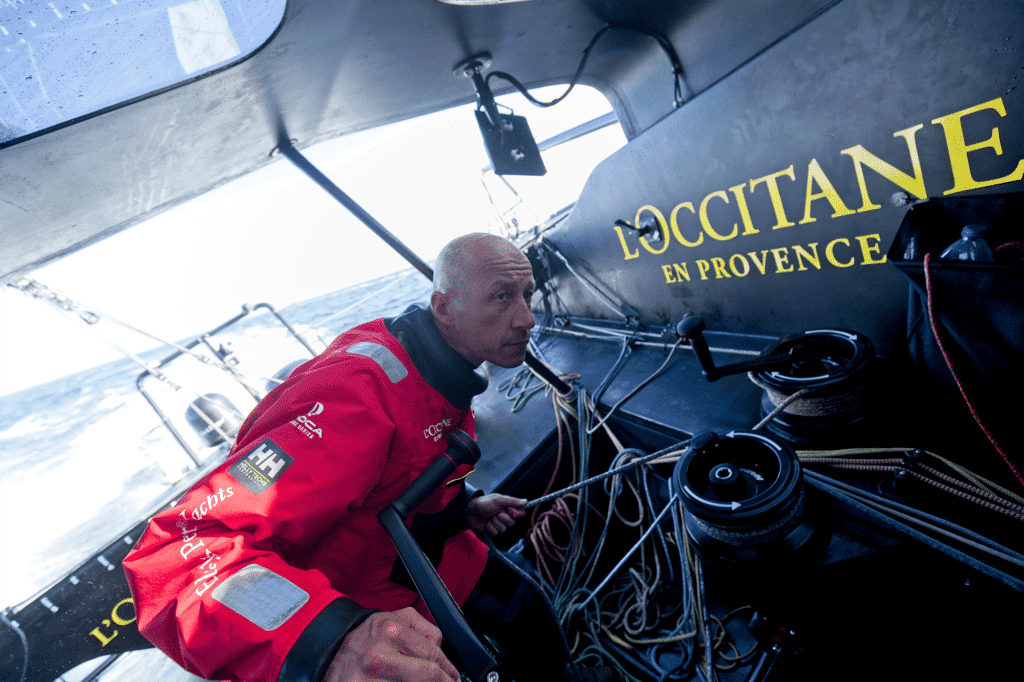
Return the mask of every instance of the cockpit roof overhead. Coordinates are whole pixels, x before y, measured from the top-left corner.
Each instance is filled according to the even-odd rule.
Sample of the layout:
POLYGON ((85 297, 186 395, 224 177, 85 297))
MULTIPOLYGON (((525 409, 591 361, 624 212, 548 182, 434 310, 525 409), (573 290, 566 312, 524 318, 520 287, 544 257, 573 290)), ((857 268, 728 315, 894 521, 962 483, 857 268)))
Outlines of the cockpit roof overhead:
MULTIPOLYGON (((119 5, 153 8, 144 31, 162 31, 178 52, 168 63, 185 78, 173 83, 157 78, 103 99, 127 75, 108 76, 91 61, 91 46, 80 36, 68 38, 68 65, 76 67, 75 92, 54 89, 53 99, 88 100, 94 104, 41 119, 35 127, 18 124, 18 116, 5 113, 0 145, 0 281, 11 281, 45 264, 277 160, 273 152, 283 140, 300 149, 348 133, 474 101, 473 87, 452 68, 465 57, 485 51, 492 55, 492 69, 510 73, 528 87, 571 81, 586 45, 607 24, 629 26, 629 30, 609 31, 590 55, 578 81, 600 89, 611 102, 628 138, 636 135, 674 110, 673 69, 660 44, 634 27, 666 37, 680 54, 689 95, 697 94, 830 3, 826 0, 803 0, 753 8, 743 0, 679 2, 565 0, 458 6, 431 0, 288 0, 279 26, 274 15, 281 5, 273 0, 265 5, 269 39, 261 31, 242 37, 250 17, 237 17, 237 4, 207 0, 176 4, 122 0, 119 5), (239 47, 237 55, 223 31, 204 45, 190 25, 206 25, 222 14, 239 47)), ((26 55, 30 42, 50 35, 38 26, 58 22, 55 14, 99 16, 104 8, 55 3, 29 17, 27 3, 14 3, 19 25, 34 31, 0 36, 5 46, 26 55)), ((110 14, 124 33, 139 26, 110 14)), ((6 83, 8 102, 21 91, 6 83)), ((493 85, 497 94, 511 88, 502 81, 493 85)), ((63 83, 59 69, 52 81, 63 83)))

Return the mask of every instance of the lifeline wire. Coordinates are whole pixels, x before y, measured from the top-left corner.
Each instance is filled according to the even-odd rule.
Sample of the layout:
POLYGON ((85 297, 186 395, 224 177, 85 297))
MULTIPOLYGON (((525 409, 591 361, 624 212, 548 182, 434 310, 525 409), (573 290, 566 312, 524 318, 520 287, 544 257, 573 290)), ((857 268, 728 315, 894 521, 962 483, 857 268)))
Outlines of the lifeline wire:
MULTIPOLYGON (((152 367, 140 357, 106 337, 96 333, 91 326, 103 319, 121 327, 156 341, 184 355, 191 357, 202 364, 225 371, 238 383, 256 397, 254 390, 240 374, 240 371, 268 382, 274 380, 248 370, 240 370, 222 361, 208 357, 191 349, 163 339, 99 311, 91 307, 87 307, 35 280, 26 277, 16 284, 9 285, 32 297, 40 299, 63 312, 76 312, 87 325, 88 331, 105 343, 116 350, 159 381, 167 385, 176 392, 181 391, 189 394, 193 400, 186 409, 198 417, 225 440, 234 443, 234 437, 221 428, 222 421, 215 421, 195 404, 195 400, 204 397, 199 394, 176 383, 156 367, 152 367)), ((240 419, 245 416, 236 410, 231 410, 233 416, 240 419)))
MULTIPOLYGON (((190 355, 200 362, 227 371, 231 370, 225 364, 172 342, 163 339, 90 307, 86 307, 34 280, 26 279, 13 286, 27 294, 45 301, 65 312, 76 312, 90 326, 103 319, 158 342, 183 354, 190 355)), ((97 335, 102 340, 145 369, 150 369, 145 361, 113 342, 97 335)))
MULTIPOLYGON (((63 312, 77 312, 79 316, 87 325, 87 330, 99 339, 116 350, 158 380, 166 384, 176 391, 184 391, 196 398, 202 397, 197 393, 187 389, 171 380, 167 375, 147 363, 140 357, 124 348, 110 339, 96 333, 92 326, 101 319, 105 319, 117 325, 168 346, 185 355, 192 357, 201 363, 227 372, 237 382, 248 388, 244 380, 238 376, 236 371, 223 362, 215 360, 174 343, 160 338, 110 316, 85 307, 66 296, 55 291, 40 282, 25 278, 16 285, 10 285, 26 294, 42 300, 63 312)), ((206 414, 192 407, 193 411, 210 426, 224 435, 206 414)), ((233 415, 240 418, 244 416, 235 411, 233 415)))

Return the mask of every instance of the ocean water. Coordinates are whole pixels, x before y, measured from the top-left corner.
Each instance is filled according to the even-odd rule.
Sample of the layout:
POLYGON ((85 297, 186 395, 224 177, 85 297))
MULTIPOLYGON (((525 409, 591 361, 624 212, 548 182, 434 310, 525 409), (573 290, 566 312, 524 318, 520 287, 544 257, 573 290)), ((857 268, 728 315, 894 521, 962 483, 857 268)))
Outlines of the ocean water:
MULTIPOLYGON (((194 463, 164 425, 135 384, 142 369, 128 358, 12 394, 0 399, 0 608, 19 604, 55 582, 106 543, 118 537, 163 498, 173 494, 175 484, 194 463)), ((319 350, 342 331, 367 320, 399 314, 411 303, 427 302, 431 284, 415 270, 410 269, 294 304, 277 311, 319 350)), ((256 401, 222 370, 211 368, 186 355, 161 368, 174 385, 150 379, 144 385, 203 462, 224 452, 205 445, 184 420, 185 409, 196 395, 212 392, 226 396, 244 416, 256 401)), ((256 391, 265 391, 268 379, 292 361, 311 357, 273 316, 261 310, 211 339, 214 348, 227 341, 240 361, 235 369, 256 391)), ((163 348, 140 355, 147 363, 168 357, 174 349, 163 348)), ((211 357, 211 349, 201 345, 196 349, 211 357)), ((148 679, 171 679, 163 674, 148 679)))

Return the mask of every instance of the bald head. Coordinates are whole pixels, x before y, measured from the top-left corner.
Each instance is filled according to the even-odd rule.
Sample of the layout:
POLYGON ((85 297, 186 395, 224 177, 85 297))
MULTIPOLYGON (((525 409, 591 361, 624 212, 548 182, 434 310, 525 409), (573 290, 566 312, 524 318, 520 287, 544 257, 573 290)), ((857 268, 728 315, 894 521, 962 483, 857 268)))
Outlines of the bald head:
POLYGON ((473 233, 455 239, 443 248, 435 263, 431 308, 436 325, 447 343, 475 367, 485 360, 503 367, 513 367, 522 363, 530 330, 534 325, 530 304, 534 286, 530 262, 510 241, 496 235, 473 233))
POLYGON ((467 282, 471 279, 473 272, 483 262, 494 256, 524 257, 511 242, 500 236, 484 233, 471 233, 456 238, 443 247, 435 262, 433 278, 433 291, 445 293, 450 297, 457 298, 467 282))

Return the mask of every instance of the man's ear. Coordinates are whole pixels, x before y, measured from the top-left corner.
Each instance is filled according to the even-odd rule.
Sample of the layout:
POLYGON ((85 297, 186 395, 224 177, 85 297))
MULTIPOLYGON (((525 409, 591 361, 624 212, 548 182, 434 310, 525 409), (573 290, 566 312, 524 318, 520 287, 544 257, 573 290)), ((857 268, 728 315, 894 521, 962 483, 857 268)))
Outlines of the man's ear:
POLYGON ((440 291, 434 291, 431 295, 430 300, 430 304, 432 312, 436 320, 446 324, 450 324, 450 319, 452 314, 450 302, 446 294, 440 291))

